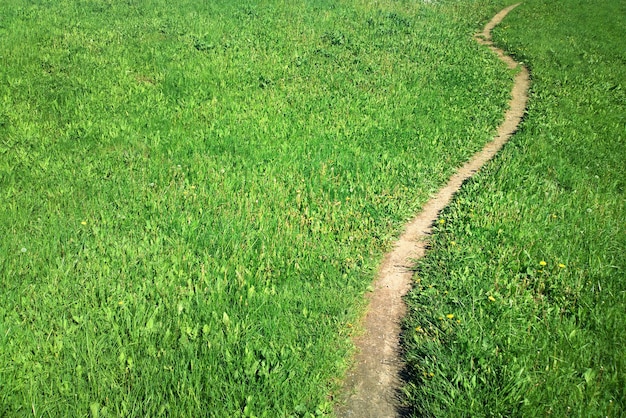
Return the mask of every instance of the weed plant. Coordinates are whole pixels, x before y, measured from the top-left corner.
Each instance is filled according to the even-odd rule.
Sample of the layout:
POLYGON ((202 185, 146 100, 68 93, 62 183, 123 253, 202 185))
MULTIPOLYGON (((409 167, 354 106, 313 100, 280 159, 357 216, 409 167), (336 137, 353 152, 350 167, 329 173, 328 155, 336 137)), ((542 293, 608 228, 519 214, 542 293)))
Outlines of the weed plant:
POLYGON ((352 348, 349 338, 379 258, 401 225, 454 170, 491 137, 505 107, 511 76, 490 52, 472 42, 471 33, 502 4, 497 1, 463 2, 332 1, 68 0, 3 0, 0 4, 0 382, 0 416, 216 416, 309 416, 330 414, 336 382, 345 370, 352 348))
POLYGON ((626 197, 625 193, 626 165, 626 66, 626 9, 623 1, 529 0, 513 11, 495 31, 495 40, 531 68, 532 82, 528 111, 520 129, 503 151, 482 173, 466 184, 438 222, 429 254, 419 265, 413 290, 407 300, 411 308, 403 338, 412 379, 405 389, 417 416, 457 417, 508 416, 617 417, 626 415, 626 197))

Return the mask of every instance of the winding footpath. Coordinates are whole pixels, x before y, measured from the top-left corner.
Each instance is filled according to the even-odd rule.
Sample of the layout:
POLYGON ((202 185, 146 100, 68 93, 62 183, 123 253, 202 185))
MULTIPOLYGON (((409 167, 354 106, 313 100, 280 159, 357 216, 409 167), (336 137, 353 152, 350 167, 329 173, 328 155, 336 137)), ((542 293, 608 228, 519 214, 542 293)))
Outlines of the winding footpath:
POLYGON ((463 182, 476 172, 498 152, 516 130, 525 112, 529 82, 529 74, 526 68, 492 44, 491 31, 519 3, 504 9, 494 16, 481 32, 475 35, 476 41, 490 48, 511 69, 520 68, 515 78, 508 109, 494 139, 472 157, 424 207, 422 211, 408 224, 391 252, 386 255, 379 269, 373 291, 369 296, 369 308, 363 320, 364 335, 355 340, 358 352, 353 369, 348 372, 343 387, 345 400, 335 411, 338 417, 371 418, 397 417, 402 415, 398 400, 403 365, 400 355, 400 321, 405 315, 405 307, 402 298, 410 290, 414 260, 423 257, 427 244, 426 240, 439 213, 451 200, 454 193, 459 190, 463 182))

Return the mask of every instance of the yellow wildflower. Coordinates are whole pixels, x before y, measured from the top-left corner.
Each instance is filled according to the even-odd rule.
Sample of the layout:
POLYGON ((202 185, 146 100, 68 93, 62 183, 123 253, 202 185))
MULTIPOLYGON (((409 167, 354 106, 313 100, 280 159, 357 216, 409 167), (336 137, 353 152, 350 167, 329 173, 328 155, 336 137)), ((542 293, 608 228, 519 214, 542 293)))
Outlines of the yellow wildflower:
POLYGON ((538 263, 542 266, 546 266, 548 264, 543 260, 538 263))
POLYGON ((489 294, 488 299, 493 302, 497 300, 491 295, 490 296, 489 294))
POLYGON ((566 267, 563 263, 559 263, 558 266, 560 268, 565 268, 566 267))
POLYGON ((453 319, 454 318, 454 314, 448 314, 445 316, 449 319, 453 319))

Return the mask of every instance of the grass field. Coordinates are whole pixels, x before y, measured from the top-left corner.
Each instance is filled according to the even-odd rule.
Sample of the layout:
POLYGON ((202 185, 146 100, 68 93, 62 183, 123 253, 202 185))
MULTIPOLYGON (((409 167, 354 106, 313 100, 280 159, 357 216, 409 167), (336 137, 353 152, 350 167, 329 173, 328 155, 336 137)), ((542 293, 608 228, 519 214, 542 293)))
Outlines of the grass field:
MULTIPOLYGON (((505 3, 501 1, 380 2, 352 1, 234 1, 3 0, 0 5, 0 384, 0 416, 268 416, 315 416, 332 414, 332 395, 353 349, 349 340, 376 263, 401 225, 457 167, 490 138, 503 113, 512 77, 493 55, 470 39, 473 32, 505 3)), ((590 164, 589 174, 602 176, 592 190, 571 185, 594 202, 578 227, 592 236, 596 219, 614 232, 620 220, 604 216, 616 212, 621 201, 605 204, 605 196, 615 195, 607 179, 611 169, 590 164)), ((532 257, 567 263, 567 272, 587 283, 587 264, 567 253, 529 248, 532 257)), ((612 247, 594 249, 591 268, 603 279, 617 271, 607 257, 622 244, 615 240, 612 247)), ((601 281, 603 292, 620 292, 601 281)), ((555 211, 560 221, 566 207, 555 211)))
POLYGON ((501 154, 475 179, 468 182, 441 216, 429 255, 419 263, 414 289, 408 298, 411 313, 405 324, 404 344, 412 378, 405 390, 417 416, 457 417, 506 416, 614 417, 626 415, 626 196, 626 40, 626 4, 620 0, 596 2, 528 0, 512 12, 495 32, 495 40, 530 68, 533 81, 527 115, 520 129, 501 154))

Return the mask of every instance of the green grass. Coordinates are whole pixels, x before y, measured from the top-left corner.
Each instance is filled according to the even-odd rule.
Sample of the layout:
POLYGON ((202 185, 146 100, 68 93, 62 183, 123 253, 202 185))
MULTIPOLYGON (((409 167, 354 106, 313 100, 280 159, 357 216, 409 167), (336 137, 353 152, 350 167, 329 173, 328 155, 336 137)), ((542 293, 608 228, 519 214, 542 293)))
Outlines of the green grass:
POLYGON ((626 165, 626 78, 625 3, 618 0, 598 2, 529 0, 512 12, 495 32, 495 40, 531 68, 532 80, 528 112, 518 133, 490 165, 466 185, 442 214, 428 257, 419 263, 413 292, 407 298, 411 312, 405 324, 404 344, 412 378, 405 390, 417 416, 528 416, 617 417, 626 414, 626 197, 625 193, 626 165))
POLYGON ((352 350, 349 338, 377 262, 400 226, 457 167, 490 138, 506 104, 511 76, 491 53, 471 40, 471 34, 504 3, 500 1, 382 2, 348 1, 205 1, 29 0, 4 0, 0 6, 0 332, 0 416, 306 416, 331 414, 332 397, 352 350))

